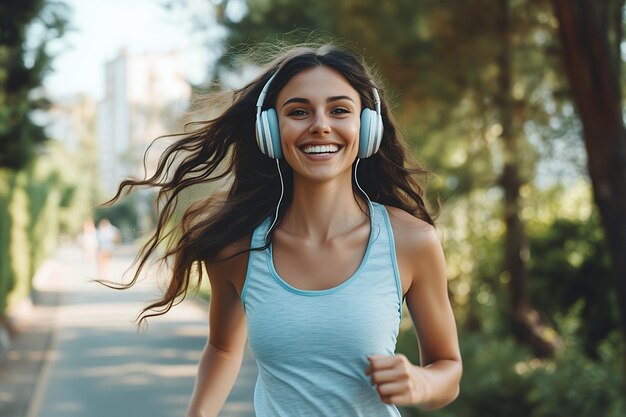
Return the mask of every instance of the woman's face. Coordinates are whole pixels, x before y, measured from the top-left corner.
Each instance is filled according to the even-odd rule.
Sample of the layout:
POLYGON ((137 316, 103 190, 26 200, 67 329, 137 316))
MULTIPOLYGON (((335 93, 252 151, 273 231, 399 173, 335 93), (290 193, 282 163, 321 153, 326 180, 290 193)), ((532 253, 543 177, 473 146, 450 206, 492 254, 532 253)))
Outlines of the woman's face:
POLYGON ((351 167, 357 156, 360 123, 361 101, 359 94, 340 73, 330 67, 318 66, 303 71, 291 78, 279 93, 275 104, 279 122, 282 149, 286 160, 294 171, 294 176, 300 176, 308 180, 327 181, 342 175, 351 175, 351 167))

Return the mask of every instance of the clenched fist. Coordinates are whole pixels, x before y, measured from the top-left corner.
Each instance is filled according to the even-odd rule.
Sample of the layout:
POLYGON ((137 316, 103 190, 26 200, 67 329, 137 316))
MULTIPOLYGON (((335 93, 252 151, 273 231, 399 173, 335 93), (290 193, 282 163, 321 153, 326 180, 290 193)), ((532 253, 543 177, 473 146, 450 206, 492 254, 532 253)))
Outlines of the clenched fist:
POLYGON ((423 369, 418 366, 414 365, 402 354, 397 354, 392 356, 382 355, 376 355, 368 357, 369 365, 364 372, 369 375, 372 383, 376 386, 377 391, 381 399, 384 403, 397 405, 417 405, 423 402, 428 396, 429 387, 426 380, 423 369))

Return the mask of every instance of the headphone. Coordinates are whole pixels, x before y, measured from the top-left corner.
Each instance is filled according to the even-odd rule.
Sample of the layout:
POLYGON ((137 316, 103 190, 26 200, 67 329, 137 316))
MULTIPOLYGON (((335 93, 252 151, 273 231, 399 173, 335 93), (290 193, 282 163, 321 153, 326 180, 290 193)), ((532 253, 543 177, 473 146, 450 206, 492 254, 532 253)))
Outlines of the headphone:
MULTIPOLYGON (((279 159, 283 155, 280 138, 280 133, 276 109, 272 108, 262 111, 265 97, 271 83, 278 73, 276 71, 269 79, 263 88, 256 103, 257 110, 256 117, 255 129, 257 145, 262 153, 273 159, 279 159)), ((380 98, 377 89, 373 87, 373 95, 376 109, 374 110, 367 108, 363 109, 360 116, 361 123, 359 135, 359 145, 358 158, 366 158, 371 156, 377 152, 381 144, 383 133, 383 123, 381 113, 381 109, 380 98)))

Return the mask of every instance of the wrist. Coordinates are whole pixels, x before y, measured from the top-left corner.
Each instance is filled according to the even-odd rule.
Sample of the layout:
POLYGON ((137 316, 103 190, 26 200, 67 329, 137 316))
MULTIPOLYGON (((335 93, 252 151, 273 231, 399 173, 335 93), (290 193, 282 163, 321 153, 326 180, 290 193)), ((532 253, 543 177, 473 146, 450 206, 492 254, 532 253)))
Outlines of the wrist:
POLYGON ((426 369, 418 365, 412 365, 411 370, 411 383, 410 381, 412 403, 418 408, 426 410, 430 409, 429 404, 432 397, 431 389, 432 385, 429 379, 428 372, 426 369))
POLYGON ((412 387, 417 389, 414 394, 416 399, 415 405, 422 410, 427 411, 439 409, 445 406, 455 400, 459 394, 460 364, 455 361, 441 360, 424 367, 414 366, 412 376, 412 387))

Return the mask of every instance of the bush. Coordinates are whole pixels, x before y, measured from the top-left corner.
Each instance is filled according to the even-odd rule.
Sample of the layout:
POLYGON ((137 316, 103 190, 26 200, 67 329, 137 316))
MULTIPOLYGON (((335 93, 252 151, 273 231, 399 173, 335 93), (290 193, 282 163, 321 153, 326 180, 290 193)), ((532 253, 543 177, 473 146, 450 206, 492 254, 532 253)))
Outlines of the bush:
POLYGON ((3 219, 0 229, 3 245, 0 249, 3 267, 1 268, 2 276, 0 276, 0 314, 11 304, 17 304, 30 293, 30 276, 32 272, 32 266, 30 260, 31 248, 28 229, 30 223, 28 205, 28 195, 25 188, 28 178, 25 172, 15 173, 3 169, 0 178, 5 181, 2 198, 3 202, 0 206, 6 211, 1 215, 3 219))
MULTIPOLYGON (((446 417, 528 417, 532 415, 530 405, 525 399, 531 388, 530 382, 519 374, 519 363, 525 361, 529 356, 528 351, 516 345, 512 339, 497 339, 486 334, 476 333, 468 333, 461 336, 461 346, 464 365, 464 374, 461 383, 460 395, 455 402, 440 410, 424 412, 419 410, 410 410, 408 415, 419 416, 446 417)), ((404 354, 407 347, 403 345, 398 348, 404 354)))
MULTIPOLYGON (((578 330, 580 326, 583 304, 578 302, 568 314, 557 317, 557 328, 566 343, 552 360, 541 360, 532 356, 529 350, 518 345, 513 339, 484 332, 461 332, 460 338, 464 367, 464 371, 459 398, 444 409, 427 412, 409 410, 405 415, 441 417, 584 417, 621 417, 626 415, 626 379, 624 375, 624 344, 618 332, 613 332, 597 346, 598 360, 587 357, 578 330)), ((408 342, 411 337, 404 335, 399 338, 398 351, 415 353, 416 345, 408 342)))
POLYGON ((614 332, 601 342, 597 349, 598 359, 592 359, 585 355, 584 341, 577 336, 581 321, 581 313, 584 303, 578 302, 566 316, 558 320, 560 330, 568 347, 558 352, 554 360, 548 361, 532 373, 533 388, 529 394, 529 401, 533 407, 533 417, 587 416, 610 417, 621 417, 626 415, 626 403, 624 395, 626 391, 626 380, 624 374, 624 344, 618 332, 614 332))
POLYGON ((0 168, 0 314, 13 305, 17 305, 30 295, 33 274, 44 260, 53 254, 57 246, 62 225, 62 217, 71 218, 75 228, 79 228, 82 220, 89 211, 87 200, 76 198, 78 194, 71 190, 81 189, 81 176, 72 171, 74 167, 69 156, 58 146, 50 145, 47 154, 17 173, 0 168), (64 196, 75 196, 68 199, 64 196))

